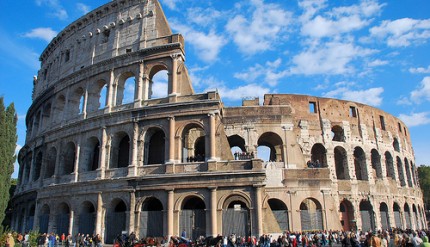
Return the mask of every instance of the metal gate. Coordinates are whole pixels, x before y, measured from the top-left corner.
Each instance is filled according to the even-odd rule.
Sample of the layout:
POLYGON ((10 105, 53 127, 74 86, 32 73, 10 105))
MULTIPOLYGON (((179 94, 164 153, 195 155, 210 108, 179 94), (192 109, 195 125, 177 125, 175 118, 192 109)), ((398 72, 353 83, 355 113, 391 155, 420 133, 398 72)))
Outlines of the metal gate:
POLYGON ((187 238, 196 239, 200 236, 206 236, 206 213, 204 209, 196 209, 192 210, 182 210, 180 213, 180 231, 184 230, 188 233, 187 238))
POLYGON ((382 229, 385 230, 389 228, 388 213, 387 211, 380 211, 381 217, 381 221, 382 229))
POLYGON ((405 212, 406 228, 409 229, 413 228, 412 227, 411 222, 410 213, 409 211, 405 211, 405 212))
POLYGON ((402 228, 402 222, 401 218, 400 211, 394 211, 395 224, 396 228, 402 228))
POLYGON ((94 213, 83 213, 79 215, 79 232, 85 234, 92 234, 94 233, 94 229, 96 217, 96 214, 94 213))
POLYGON ((48 233, 49 219, 49 214, 43 214, 45 215, 40 215, 39 218, 39 231, 42 233, 48 233))
POLYGON ((322 210, 308 211, 310 210, 301 210, 300 215, 301 213, 301 225, 302 231, 317 230, 323 230, 322 210))
POLYGON ((106 226, 106 241, 104 241, 108 244, 112 244, 117 236, 121 234, 121 232, 126 230, 126 213, 124 212, 112 212, 114 213, 110 213, 107 215, 106 226))
POLYGON ((57 226, 57 231, 56 231, 59 235, 65 233, 63 234, 68 234, 69 232, 69 218, 70 218, 69 214, 60 214, 58 215, 57 216, 57 222, 56 220, 57 226))
POLYGON ((223 223, 222 221, 223 236, 227 236, 235 232, 236 236, 250 236, 250 226, 249 213, 247 209, 240 209, 228 208, 230 209, 223 210, 223 223))
POLYGON ((365 231, 369 231, 374 229, 373 213, 372 211, 364 210, 360 212, 362 224, 362 230, 365 231))
POLYGON ((163 212, 161 211, 142 211, 140 214, 140 225, 139 236, 142 237, 162 237, 163 235, 163 212))
POLYGON ((274 210, 272 211, 277 221, 279 226, 282 231, 289 230, 288 212, 288 210, 274 210))

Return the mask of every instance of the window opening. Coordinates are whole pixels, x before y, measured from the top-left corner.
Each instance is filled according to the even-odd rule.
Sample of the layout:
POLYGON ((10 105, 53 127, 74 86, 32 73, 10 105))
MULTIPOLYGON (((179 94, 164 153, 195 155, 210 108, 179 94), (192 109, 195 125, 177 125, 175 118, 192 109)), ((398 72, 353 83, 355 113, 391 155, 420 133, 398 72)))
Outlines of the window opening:
POLYGON ((354 106, 350 106, 349 116, 352 117, 357 117, 357 115, 356 108, 354 106))
POLYGON ((309 112, 312 113, 317 113, 316 108, 316 102, 309 102, 309 112))
POLYGON ((380 120, 381 128, 382 130, 386 130, 384 118, 383 116, 380 116, 380 120))

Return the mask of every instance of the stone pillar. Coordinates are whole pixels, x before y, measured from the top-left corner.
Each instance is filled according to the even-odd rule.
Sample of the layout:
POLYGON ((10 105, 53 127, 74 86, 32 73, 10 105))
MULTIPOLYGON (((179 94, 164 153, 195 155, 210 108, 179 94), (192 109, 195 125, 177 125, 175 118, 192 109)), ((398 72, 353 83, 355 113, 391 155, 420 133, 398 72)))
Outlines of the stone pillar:
POLYGON ((82 109, 82 114, 84 119, 86 119, 87 113, 88 96, 88 89, 85 89, 84 96, 83 104, 82 109))
POLYGON ((217 203, 216 205, 217 199, 217 188, 215 187, 209 187, 210 193, 210 209, 211 227, 211 233, 208 235, 213 235, 211 236, 216 237, 218 232, 217 227, 217 203))
POLYGON ((209 156, 208 160, 212 161, 216 160, 216 142, 215 131, 216 133, 215 113, 210 113, 209 115, 208 113, 209 119, 209 156))
POLYGON ((130 211, 129 220, 129 225, 128 232, 130 233, 135 231, 135 203, 136 205, 135 191, 131 191, 133 192, 130 192, 130 208, 129 213, 130 211))
POLYGON ((143 93, 143 82, 144 68, 144 64, 142 60, 139 64, 139 71, 136 82, 135 101, 134 107, 140 107, 141 105, 143 93))
POLYGON ((30 164, 29 174, 27 174, 28 177, 27 184, 29 184, 33 181, 34 177, 35 162, 37 154, 36 155, 34 147, 31 151, 32 155, 31 157, 30 164))
POLYGON ((171 190, 167 190, 168 195, 167 196, 167 235, 169 240, 172 235, 173 235, 173 224, 174 204, 174 193, 173 189, 171 190))
POLYGON ((61 123, 64 123, 67 118, 69 114, 68 115, 69 110, 70 90, 70 88, 67 88, 66 90, 65 105, 62 112, 62 119, 61 123))
POLYGON ((99 154, 99 163, 100 161, 99 168, 98 168, 100 172, 99 177, 100 179, 104 179, 105 178, 106 160, 106 150, 108 147, 108 139, 105 126, 102 126, 101 131, 101 142, 99 154))
POLYGON ((102 214, 103 208, 103 203, 102 194, 100 191, 97 196, 97 204, 96 215, 95 230, 96 234, 101 234, 102 232, 102 224, 103 218, 102 219, 103 212, 102 214))
POLYGON ((136 176, 137 174, 137 161, 138 143, 139 130, 138 127, 138 122, 135 120, 133 123, 132 150, 131 165, 129 166, 128 175, 129 176, 136 176))
POLYGON ((175 54, 171 56, 172 60, 172 69, 169 74, 169 95, 176 95, 177 93, 177 76, 178 58, 181 56, 177 54, 175 54))
POLYGON ((69 226, 68 233, 72 234, 73 235, 74 235, 73 233, 74 219, 74 210, 70 210, 69 221, 69 226))
POLYGON ((114 106, 116 102, 114 102, 116 97, 114 97, 114 88, 115 80, 114 69, 110 70, 110 78, 109 83, 107 89, 107 95, 106 106, 106 110, 107 108, 109 112, 113 105, 114 106))
POLYGON ((262 220, 263 222, 262 207, 262 189, 263 185, 259 184, 255 185, 254 184, 255 192, 255 202, 254 207, 256 210, 256 220, 257 236, 261 236, 263 233, 263 227, 262 220))
POLYGON ((144 100, 148 100, 150 98, 151 94, 150 90, 151 82, 148 75, 147 74, 143 74, 142 77, 142 99, 144 100))
POLYGON ((168 118, 169 122, 169 135, 168 140, 169 144, 168 157, 168 162, 171 163, 175 163, 174 158, 175 152, 175 119, 174 117, 170 117, 168 118))
POLYGON ((78 182, 79 170, 79 159, 80 155, 81 143, 82 142, 81 137, 79 137, 77 142, 75 156, 75 165, 73 175, 74 173, 74 182, 78 182))

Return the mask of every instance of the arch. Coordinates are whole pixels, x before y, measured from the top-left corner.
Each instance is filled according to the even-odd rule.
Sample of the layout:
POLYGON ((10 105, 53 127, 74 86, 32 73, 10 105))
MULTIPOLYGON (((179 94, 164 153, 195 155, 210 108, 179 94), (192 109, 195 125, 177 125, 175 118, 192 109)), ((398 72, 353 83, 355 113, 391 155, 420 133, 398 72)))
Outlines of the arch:
POLYGON ((395 222, 395 227, 398 228, 403 228, 402 223, 400 208, 399 203, 398 205, 395 201, 393 204, 393 210, 395 222))
POLYGON ((361 229, 364 231, 370 231, 375 229, 375 219, 373 209, 373 207, 370 202, 366 200, 362 200, 360 203, 359 208, 361 218, 361 222, 362 226, 361 229))
POLYGON ((95 207, 93 203, 89 201, 84 201, 81 205, 81 211, 79 215, 79 219, 78 232, 82 234, 92 234, 94 233, 96 217, 96 212, 95 207))
POLYGON ((356 229, 355 221, 356 223, 356 221, 354 217, 354 208, 352 204, 349 200, 345 199, 340 203, 339 208, 339 210, 341 214, 340 220, 342 227, 344 231, 352 231, 356 229))
POLYGON ((372 149, 371 152, 371 161, 373 172, 376 176, 376 178, 381 179, 382 179, 383 175, 382 177, 381 157, 379 153, 376 149, 372 149))
POLYGON ((100 109, 104 109, 107 104, 107 85, 108 87, 106 80, 102 79, 98 79, 95 83, 90 83, 88 89, 87 111, 88 112, 94 112, 100 109))
POLYGON ((412 225, 411 218, 410 208, 408 204, 406 202, 404 205, 404 214, 406 226, 407 229, 412 229, 412 225))
POLYGON ((83 113, 84 109, 84 101, 85 93, 84 95, 85 90, 81 87, 80 86, 73 89, 72 89, 70 94, 69 95, 67 108, 67 116, 70 117, 76 116, 83 113))
POLYGON ((289 215, 288 209, 285 203, 281 200, 274 198, 272 198, 267 201, 267 204, 270 206, 265 210, 269 212, 267 214, 266 212, 266 217, 263 221, 268 222, 278 223, 273 227, 275 227, 271 232, 283 232, 286 230, 290 229, 289 226, 289 220, 288 213, 289 215), (275 230, 277 231, 272 231, 275 230))
POLYGON ((84 160, 83 161, 83 171, 94 171, 98 169, 99 165, 100 147, 100 143, 98 138, 93 136, 93 137, 88 138, 84 145, 82 149, 81 154, 84 160))
POLYGON ((314 198, 306 198, 301 202, 300 206, 301 228, 302 231, 321 230, 323 230, 323 224, 322 207, 319 201, 314 198))
POLYGON ((31 165, 33 154, 32 152, 29 152, 26 156, 24 168, 24 184, 28 183, 30 181, 30 177, 31 165))
POLYGON ((342 147, 340 146, 336 146, 334 150, 335 167, 336 171, 336 175, 337 179, 342 180, 348 180, 350 179, 349 172, 346 150, 342 147))
POLYGON ((66 145, 62 154, 63 159, 61 172, 60 174, 63 175, 70 174, 74 172, 76 151, 76 147, 74 142, 68 142, 66 145))
POLYGON ((116 236, 123 231, 127 230, 126 227, 126 212, 128 211, 126 203, 121 199, 120 198, 116 198, 112 200, 110 207, 107 211, 106 218, 105 223, 106 221, 106 229, 105 242, 108 243, 112 244, 113 243, 116 236))
POLYGON ((55 172, 56 161, 57 157, 57 151, 55 147, 51 147, 48 152, 44 170, 44 179, 49 178, 53 176, 55 172))
POLYGON ((68 204, 64 202, 61 202, 57 207, 57 213, 56 220, 57 232, 59 235, 65 233, 63 234, 68 234, 69 232, 69 226, 70 212, 70 208, 68 204))
POLYGON ((154 197, 149 197, 144 200, 141 209, 140 217, 140 221, 139 236, 142 237, 163 237, 163 206, 160 200, 154 197))
POLYGON ((325 167, 327 167, 327 161, 326 152, 327 152, 325 147, 320 143, 317 143, 313 145, 311 151, 311 160, 316 168, 325 167))
POLYGON ((415 223, 413 227, 413 229, 422 229, 418 215, 417 210, 417 208, 414 203, 412 206, 412 208, 413 218, 415 223))
POLYGON ((394 164, 393 158, 390 152, 386 151, 388 152, 385 152, 385 156, 386 174, 387 178, 392 178, 390 179, 396 180, 394 164))
POLYGON ((380 213, 381 225, 383 230, 388 230, 390 228, 389 215, 388 207, 386 203, 382 202, 380 203, 380 207, 379 209, 380 213))
POLYGON ((204 128, 200 124, 192 123, 188 123, 184 128, 182 132, 182 152, 183 162, 194 162, 205 161, 206 153, 206 149, 205 138, 206 134, 204 128))
POLYGON ((250 207, 250 203, 247 198, 241 195, 236 193, 229 196, 225 199, 223 203, 222 225, 222 233, 224 236, 228 236, 233 233, 237 234, 237 236, 250 236, 251 230, 250 207))
POLYGON ((54 106, 53 113, 54 111, 53 118, 54 118, 56 123, 60 123, 62 120, 64 113, 66 103, 66 99, 64 95, 63 94, 59 94, 61 95, 58 95, 55 101, 54 106))
POLYGON ((40 177, 42 168, 43 154, 42 152, 38 152, 36 156, 34 172, 33 177, 33 181, 37 181, 40 177))
POLYGON ((230 148, 237 147, 243 152, 245 152, 247 151, 245 146, 245 142, 244 138, 238 135, 232 135, 227 138, 229 143, 230 148))
POLYGON ((397 138, 394 138, 393 143, 393 147, 395 151, 400 152, 400 146, 399 142, 397 138))
POLYGON ((44 204, 41 208, 39 212, 39 231, 42 233, 47 233, 48 231, 49 222, 50 212, 50 207, 46 204, 44 204))
POLYGON ((344 130, 341 126, 337 125, 336 125, 331 128, 332 141, 343 142, 345 142, 345 138, 346 139, 344 134, 344 130))
POLYGON ((368 180, 368 175, 366 161, 366 157, 364 152, 362 148, 360 147, 356 147, 354 150, 354 162, 356 179, 359 180, 368 180))
POLYGON ((39 110, 34 118, 33 127, 32 129, 33 133, 37 133, 41 128, 42 127, 40 122, 41 112, 40 110, 39 110))
POLYGON ((114 140, 112 144, 112 153, 110 165, 110 168, 121 168, 128 167, 130 159, 130 139, 127 133, 123 132, 119 132, 114 135, 114 140))
POLYGON ((35 210, 36 212, 35 208, 35 204, 34 204, 30 206, 30 209, 29 209, 27 218, 26 223, 25 231, 28 231, 26 232, 33 230, 34 222, 35 210))
POLYGON ((169 93, 170 93, 168 88, 169 86, 169 74, 167 70, 168 69, 161 69, 153 75, 150 79, 151 81, 148 96, 149 99, 162 98, 167 97, 169 93))
POLYGON ((399 180, 402 187, 405 187, 406 185, 405 177, 404 175, 402 161, 399 156, 396 157, 397 163, 397 169, 399 176, 399 180))
POLYGON ((45 129, 49 126, 51 115, 52 104, 49 101, 48 103, 44 105, 43 110, 41 125, 43 126, 43 129, 45 129))
POLYGON ((416 168, 413 162, 412 161, 411 159, 410 164, 412 173, 413 185, 417 186, 418 185, 417 182, 417 177, 416 168))
POLYGON ((118 78, 116 92, 116 100, 115 105, 117 106, 126 104, 134 102, 135 98, 135 91, 136 81, 134 73, 130 72, 126 72, 121 74, 118 78))
POLYGON ((412 179, 411 172, 408 159, 406 158, 404 158, 405 168, 407 180, 407 183, 409 187, 412 187, 412 179))
POLYGON ((163 130, 159 128, 151 128, 146 132, 145 139, 145 155, 144 164, 148 165, 155 164, 164 164, 165 162, 166 143, 165 142, 166 136, 163 130))
MULTIPOLYGON (((273 132, 264 132, 259 138, 257 143, 258 147, 263 146, 267 146, 270 150, 269 161, 274 161, 283 162, 283 142, 281 137, 277 134, 273 132)), ((258 157, 258 152, 257 155, 258 157)))
POLYGON ((201 198, 197 196, 192 195, 184 198, 181 208, 180 215, 179 224, 180 230, 184 230, 188 234, 187 238, 196 239, 200 236, 206 236, 206 207, 205 203, 201 198))

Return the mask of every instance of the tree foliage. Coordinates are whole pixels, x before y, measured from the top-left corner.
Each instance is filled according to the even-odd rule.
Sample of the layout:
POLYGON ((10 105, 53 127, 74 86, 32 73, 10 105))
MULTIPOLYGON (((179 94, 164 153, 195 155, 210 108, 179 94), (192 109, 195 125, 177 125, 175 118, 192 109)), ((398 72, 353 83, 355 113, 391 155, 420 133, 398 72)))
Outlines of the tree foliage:
POLYGON ((11 184, 11 176, 14 170, 14 163, 16 159, 15 152, 16 145, 17 139, 17 117, 13 103, 6 107, 5 108, 4 102, 4 98, 0 96, 0 222, 2 222, 5 216, 5 211, 8 204, 9 198, 9 191, 11 184))
POLYGON ((430 205, 430 166, 423 166, 423 165, 418 167, 418 175, 421 189, 422 189, 424 200, 424 201, 426 205, 428 209, 430 205))

